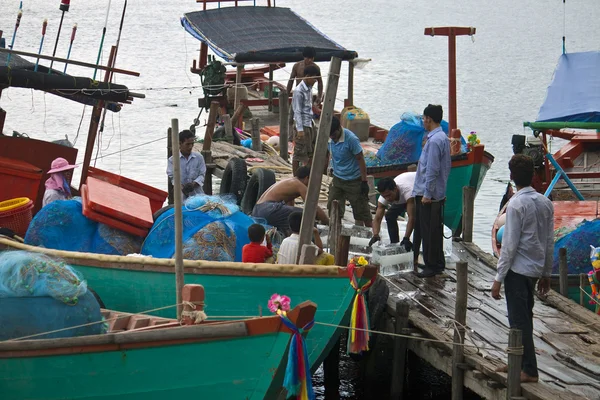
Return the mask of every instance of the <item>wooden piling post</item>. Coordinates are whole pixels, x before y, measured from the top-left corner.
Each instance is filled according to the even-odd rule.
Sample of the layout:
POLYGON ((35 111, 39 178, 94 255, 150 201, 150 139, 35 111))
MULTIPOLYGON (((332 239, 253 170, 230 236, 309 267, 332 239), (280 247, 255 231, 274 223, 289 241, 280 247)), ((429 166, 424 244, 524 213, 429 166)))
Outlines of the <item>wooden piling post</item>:
MULTIPOLYGON (((180 160, 178 156, 173 158, 174 203, 175 241, 175 264, 176 286, 177 319, 180 319, 182 310, 182 292, 184 284, 183 256, 182 235, 183 226, 182 223, 182 200, 181 181, 180 160)), ((171 119, 172 126, 171 133, 173 154, 179 155, 178 123, 178 119, 171 119)))
POLYGON ((326 153, 334 110, 334 106, 339 79, 342 58, 332 57, 331 59, 327 85, 317 136, 305 201, 305 205, 298 242, 299 246, 297 258, 299 255, 302 245, 310 243, 315 220, 317 205, 320 193, 323 174, 327 160, 326 153))
POLYGON ((588 277, 585 273, 581 273, 579 277, 579 300, 580 298, 579 303, 581 306, 584 306, 584 297, 585 299, 584 289, 588 281, 588 277))
POLYGON ((566 248, 559 248, 559 280, 560 294, 565 297, 568 297, 568 269, 567 256, 567 252, 566 248))
POLYGON ((243 114, 247 107, 245 104, 241 103, 235 110, 235 111, 231 117, 231 122, 232 120, 234 125, 241 128, 243 119, 243 114))
POLYGON ((271 112, 273 111, 273 86, 274 72, 274 68, 273 64, 269 64, 269 75, 268 92, 269 90, 268 97, 268 111, 271 112))
POLYGON ((286 90, 282 90, 279 94, 279 116, 280 120, 279 133, 279 143, 280 157, 286 161, 288 160, 288 152, 289 130, 289 113, 288 94, 286 90))
POLYGON ((354 64, 351 59, 349 62, 348 60, 348 96, 347 100, 348 106, 353 106, 353 95, 354 73, 354 64))
POLYGON ((460 400, 463 398, 464 384, 464 370, 462 366, 464 362, 464 346, 466 319, 468 287, 468 264, 465 262, 457 262, 456 267, 457 287, 456 292, 454 341, 452 359, 452 400, 460 400))
POLYGON ((368 175, 367 178, 367 183, 368 181, 370 195, 369 196, 369 203, 373 204, 373 205, 377 206, 377 199, 375 191, 375 179, 372 175, 368 175))
POLYGON ((210 105, 208 120, 203 141, 201 153, 207 166, 207 171, 205 178, 203 190, 205 194, 212 195, 212 175, 213 169, 209 168, 209 165, 212 164, 212 153, 211 149, 213 136, 219 109, 219 102, 213 101, 210 105))
MULTIPOLYGON (((169 159, 172 155, 172 138, 171 127, 169 127, 167 131, 167 159, 169 159)), ((168 186, 167 184, 168 190, 168 204, 170 205, 174 204, 173 185, 172 181, 167 176, 168 186)))
MULTIPOLYGON (((340 233, 341 229, 341 220, 339 216, 339 201, 333 199, 329 218, 330 216, 329 234, 328 241, 330 252, 335 258, 340 233)), ((341 264, 337 264, 335 265, 342 266, 341 264)))
POLYGON ((222 116, 222 117, 227 138, 228 137, 233 137, 233 130, 231 116, 230 118, 229 114, 226 114, 222 116))
POLYGON ((323 364, 325 397, 327 399, 339 399, 340 374, 339 370, 340 366, 340 350, 341 342, 339 338, 334 344, 330 352, 324 360, 323 364))
POLYGON ((463 241, 471 243, 473 239, 473 224, 474 210, 475 188, 467 186, 463 187, 463 212, 462 219, 463 241))
MULTIPOLYGON (((393 400, 399 400, 403 399, 405 376, 406 359, 408 338, 404 337, 396 337, 394 340, 394 348, 392 374, 392 379, 390 397, 393 400)), ((395 317, 395 334, 405 334, 405 330, 408 326, 409 318, 409 303, 405 300, 396 302, 395 317)))
POLYGON ((515 397, 521 396, 521 383, 520 379, 523 353, 522 344, 522 334, 521 330, 515 329, 510 329, 509 331, 508 371, 507 400, 511 400, 515 397))
POLYGON ((335 260, 335 265, 342 266, 347 266, 348 262, 349 254, 350 236, 339 235, 336 246, 336 253, 334 254, 335 260))
POLYGON ((252 146, 252 150, 258 152, 262 150, 262 144, 260 136, 259 125, 259 118, 252 118, 251 123, 251 128, 252 146))
POLYGON ((303 246, 298 264, 303 265, 314 265, 316 260, 318 249, 317 245, 311 244, 305 244, 303 246))
MULTIPOLYGON (((236 78, 235 87, 234 106, 234 110, 237 110, 240 104, 241 97, 239 95, 239 88, 241 85, 241 80, 242 72, 244 67, 243 64, 237 64, 236 69, 236 78)), ((232 122, 237 123, 235 120, 232 122)))

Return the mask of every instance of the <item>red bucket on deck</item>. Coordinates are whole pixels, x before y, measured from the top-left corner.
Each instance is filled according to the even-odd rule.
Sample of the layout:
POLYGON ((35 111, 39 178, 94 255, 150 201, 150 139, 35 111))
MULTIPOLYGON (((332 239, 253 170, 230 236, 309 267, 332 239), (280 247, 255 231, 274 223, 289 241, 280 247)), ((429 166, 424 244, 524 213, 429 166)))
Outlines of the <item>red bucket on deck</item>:
POLYGON ((27 198, 23 205, 20 205, 16 207, 12 207, 13 203, 23 200, 21 199, 14 199, 0 202, 0 227, 8 228, 9 229, 19 236, 24 237, 27 231, 29 225, 32 220, 32 212, 34 205, 33 201, 27 198), (6 211, 2 211, 2 209, 9 209, 6 211))

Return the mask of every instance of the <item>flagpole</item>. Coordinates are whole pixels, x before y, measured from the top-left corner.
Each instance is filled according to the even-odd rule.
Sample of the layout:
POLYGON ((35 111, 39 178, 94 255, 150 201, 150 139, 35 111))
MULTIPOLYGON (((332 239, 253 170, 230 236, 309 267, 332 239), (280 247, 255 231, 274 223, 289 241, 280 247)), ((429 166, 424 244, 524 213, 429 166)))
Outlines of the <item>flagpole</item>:
MULTIPOLYGON (((61 2, 59 8, 62 12, 58 30, 52 55, 52 57, 55 57, 58 43, 65 13, 69 11, 70 4, 70 0, 61 0, 61 2)), ((51 62, 50 67, 48 73, 50 74, 51 72, 54 60, 51 60, 51 62)))
MULTIPOLYGON (((42 52, 43 45, 47 27, 48 21, 47 19, 44 19, 42 29, 42 35, 39 49, 38 54, 41 54, 42 52)), ((37 72, 40 58, 37 58, 36 63, 34 68, 34 72, 37 72)))
MULTIPOLYGON (((111 2, 111 0, 109 0, 106 15, 102 36, 98 52, 96 65, 99 65, 100 59, 105 38, 110 8, 111 2)), ((97 67, 94 71, 93 78, 95 80, 97 72, 97 67)))

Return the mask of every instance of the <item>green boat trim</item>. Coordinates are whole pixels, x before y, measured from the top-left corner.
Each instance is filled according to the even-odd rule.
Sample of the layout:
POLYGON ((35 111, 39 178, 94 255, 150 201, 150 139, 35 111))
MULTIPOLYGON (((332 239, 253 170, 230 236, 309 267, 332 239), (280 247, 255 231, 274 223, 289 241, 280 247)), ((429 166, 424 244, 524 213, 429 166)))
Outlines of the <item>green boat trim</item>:
MULTIPOLYGON (((356 294, 350 283, 345 268, 334 266, 251 264, 184 260, 185 284, 200 284, 205 288, 207 300, 205 311, 209 317, 218 318, 230 316, 241 317, 254 317, 266 314, 268 300, 274 292, 290 297, 293 305, 309 300, 319 305, 314 320, 334 326, 315 325, 306 340, 311 369, 314 373, 337 340, 343 329, 335 327, 347 325, 350 312, 350 306, 356 294)), ((134 313, 140 313, 176 304, 174 260, 139 257, 112 256, 52 250, 26 245, 0 238, 0 250, 24 250, 43 253, 55 257, 59 257, 79 271, 108 308, 134 313)), ((170 307, 150 314, 171 318, 175 318, 175 307, 170 307)), ((376 267, 368 267, 362 271, 364 277, 370 278, 377 273, 376 267)))
MULTIPOLYGON (((291 332, 282 322, 278 315, 237 321, 219 322, 204 322, 198 325, 180 326, 178 321, 126 331, 72 338, 10 341, 0 342, 0 390, 3 399, 132 399, 161 399, 169 396, 193 393, 201 398, 220 398, 275 399, 281 394, 291 332)), ((296 326, 303 326, 315 317, 316 304, 304 301, 287 314, 296 326)))

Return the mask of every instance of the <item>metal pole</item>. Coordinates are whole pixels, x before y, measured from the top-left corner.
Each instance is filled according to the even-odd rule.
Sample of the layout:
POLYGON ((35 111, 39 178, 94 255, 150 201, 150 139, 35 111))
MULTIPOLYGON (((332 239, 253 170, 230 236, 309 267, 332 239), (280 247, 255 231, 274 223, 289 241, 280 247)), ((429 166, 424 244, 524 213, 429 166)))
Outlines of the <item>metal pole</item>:
POLYGON ((176 286, 177 319, 180 319, 182 310, 182 292, 184 284, 183 257, 182 234, 182 202, 181 179, 179 152, 179 134, 178 119, 171 119, 171 129, 172 151, 175 156, 173 158, 173 176, 174 194, 175 238, 175 264, 176 286))

